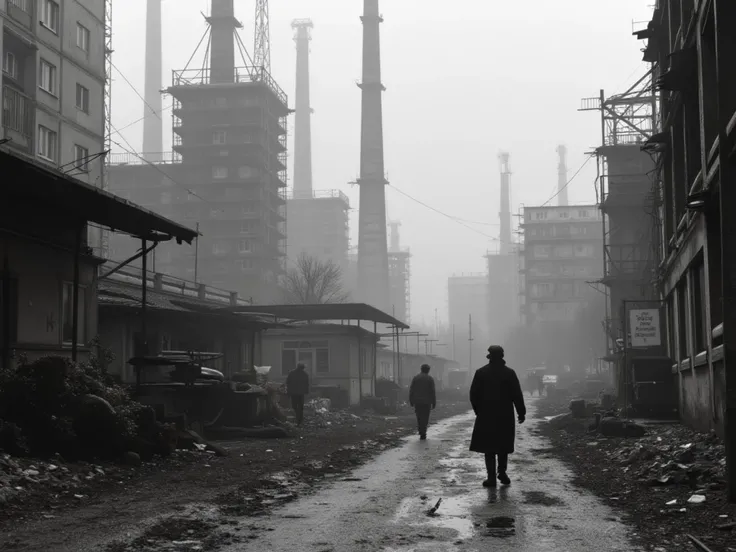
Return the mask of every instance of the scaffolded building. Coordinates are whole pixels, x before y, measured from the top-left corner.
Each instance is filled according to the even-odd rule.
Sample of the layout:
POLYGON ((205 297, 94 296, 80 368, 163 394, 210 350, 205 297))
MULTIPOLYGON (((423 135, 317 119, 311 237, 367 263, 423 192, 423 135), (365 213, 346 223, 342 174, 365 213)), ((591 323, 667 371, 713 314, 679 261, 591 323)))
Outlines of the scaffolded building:
MULTIPOLYGON (((217 287, 235 290, 257 302, 269 302, 277 297, 279 276, 285 269, 286 207, 286 172, 287 96, 273 79, 264 63, 254 65, 237 33, 242 24, 234 17, 233 0, 212 1, 211 15, 207 19, 208 28, 200 44, 209 38, 202 68, 173 70, 171 86, 167 90, 173 101, 173 152, 160 156, 161 162, 152 163, 134 152, 112 156, 110 174, 113 191, 199 230, 201 236, 193 248, 180 252, 162 248, 155 260, 156 270, 183 278, 194 279, 217 287), (241 53, 243 65, 235 67, 235 46, 241 53)), ((127 253, 118 248, 118 256, 127 253)))

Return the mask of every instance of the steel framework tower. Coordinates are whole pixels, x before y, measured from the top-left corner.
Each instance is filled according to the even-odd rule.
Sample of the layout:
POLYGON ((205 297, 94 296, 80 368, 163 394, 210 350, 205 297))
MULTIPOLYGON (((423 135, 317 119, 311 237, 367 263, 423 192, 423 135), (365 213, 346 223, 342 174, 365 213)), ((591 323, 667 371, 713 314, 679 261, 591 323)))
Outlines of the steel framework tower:
POLYGON ((312 181, 311 115, 309 61, 309 45, 311 38, 312 21, 308 19, 301 19, 292 21, 292 27, 297 32, 294 39, 297 45, 296 85, 295 108, 294 185, 294 198, 311 197, 313 188, 312 181))
POLYGON ((161 154, 163 150, 163 131, 161 118, 162 106, 162 10, 161 5, 163 0, 147 0, 146 33, 145 85, 144 90, 145 108, 153 111, 144 119, 143 136, 143 155, 146 160, 152 162, 161 161, 161 154))
POLYGON ((358 295, 365 302, 385 311, 389 309, 389 281, 385 197, 385 187, 388 183, 385 178, 383 146, 382 107, 382 93, 385 89, 381 81, 380 38, 380 24, 383 20, 379 13, 378 0, 364 0, 364 13, 361 19, 363 24, 363 78, 359 86, 362 91, 362 117, 360 175, 358 182, 360 189, 358 262, 358 295))
POLYGON ((507 255, 511 250, 512 239, 511 234, 510 188, 509 178, 511 173, 509 166, 510 153, 503 152, 499 154, 501 182, 500 191, 500 211, 499 215, 500 221, 500 255, 507 255))
POLYGON ((558 171, 558 206, 566 206, 569 204, 567 186, 567 163, 566 159, 567 153, 567 149, 565 145, 559 145, 556 150, 559 156, 558 171))
POLYGON ((268 0, 256 0, 255 17, 254 46, 254 64, 257 69, 261 69, 270 74, 271 70, 270 41, 270 20, 268 0))
POLYGON ((404 322, 409 323, 410 319, 411 294, 410 287, 410 259, 411 255, 408 249, 402 250, 400 243, 400 237, 399 228, 401 225, 401 221, 392 221, 389 223, 391 230, 391 243, 388 254, 389 264, 390 298, 392 311, 393 316, 404 322))

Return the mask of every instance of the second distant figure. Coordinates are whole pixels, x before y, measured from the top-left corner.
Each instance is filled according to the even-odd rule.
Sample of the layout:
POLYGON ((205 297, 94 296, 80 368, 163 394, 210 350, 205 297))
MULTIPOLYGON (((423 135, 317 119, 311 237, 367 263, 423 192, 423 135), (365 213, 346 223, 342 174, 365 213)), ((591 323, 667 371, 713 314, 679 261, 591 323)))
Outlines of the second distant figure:
POLYGON ((418 429, 421 440, 425 440, 430 416, 430 411, 436 407, 436 396, 434 379, 429 375, 430 367, 427 363, 421 366, 421 373, 416 375, 411 382, 409 397, 410 406, 414 407, 417 419, 418 429))
POLYGON ((310 384, 309 379, 309 375, 306 371, 304 364, 299 363, 296 368, 288 374, 286 382, 287 394, 291 397, 292 407, 294 411, 297 425, 301 425, 303 421, 303 417, 305 397, 309 392, 310 384))

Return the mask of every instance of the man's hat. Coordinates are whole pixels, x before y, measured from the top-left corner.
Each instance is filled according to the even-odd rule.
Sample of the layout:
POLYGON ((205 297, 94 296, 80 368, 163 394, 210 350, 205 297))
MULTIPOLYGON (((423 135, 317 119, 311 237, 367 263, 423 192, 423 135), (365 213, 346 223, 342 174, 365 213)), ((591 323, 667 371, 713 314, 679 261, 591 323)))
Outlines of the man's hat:
POLYGON ((504 356, 504 350, 501 346, 497 345, 491 345, 488 349, 488 353, 487 358, 503 358, 504 356))

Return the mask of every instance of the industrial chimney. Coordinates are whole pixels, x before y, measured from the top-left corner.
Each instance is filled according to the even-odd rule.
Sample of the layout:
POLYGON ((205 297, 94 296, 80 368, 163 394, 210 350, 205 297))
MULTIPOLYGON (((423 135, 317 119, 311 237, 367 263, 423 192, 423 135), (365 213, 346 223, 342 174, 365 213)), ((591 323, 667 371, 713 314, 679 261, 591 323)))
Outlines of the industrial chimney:
POLYGON ((312 21, 308 19, 301 19, 292 21, 292 27, 296 32, 294 39, 297 45, 295 116, 294 174, 294 197, 311 197, 313 188, 312 181, 311 115, 309 61, 309 47, 313 25, 312 21))
POLYGON ((211 29, 210 62, 210 84, 224 84, 234 82, 235 50, 234 45, 236 28, 242 27, 234 15, 234 0, 212 0, 211 7, 211 15, 208 19, 211 29))
POLYGON ((380 39, 379 25, 383 20, 379 13, 378 0, 364 0, 363 29, 363 70, 362 81, 359 85, 362 91, 362 115, 360 176, 358 182, 360 187, 359 212, 358 277, 358 294, 364 302, 388 312, 390 302, 385 194, 386 181, 384 167, 382 116, 382 94, 384 90, 381 80, 380 39))
POLYGON ((162 13, 161 0, 147 0, 146 31, 146 50, 144 96, 145 102, 144 110, 146 116, 143 122, 143 157, 150 162, 160 162, 163 149, 163 129, 161 116, 162 108, 162 13))
POLYGON ((558 206, 566 206, 570 203, 568 201, 567 178, 567 162, 566 164, 567 149, 565 145, 559 145, 556 151, 557 151, 559 157, 558 172, 558 206))
POLYGON ((500 223, 500 254, 505 255, 509 254, 511 250, 511 220, 510 197, 510 184, 509 180, 510 174, 509 162, 510 154, 505 151, 499 154, 501 184, 500 189, 500 211, 499 215, 500 223))

